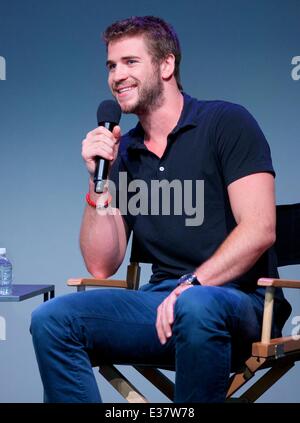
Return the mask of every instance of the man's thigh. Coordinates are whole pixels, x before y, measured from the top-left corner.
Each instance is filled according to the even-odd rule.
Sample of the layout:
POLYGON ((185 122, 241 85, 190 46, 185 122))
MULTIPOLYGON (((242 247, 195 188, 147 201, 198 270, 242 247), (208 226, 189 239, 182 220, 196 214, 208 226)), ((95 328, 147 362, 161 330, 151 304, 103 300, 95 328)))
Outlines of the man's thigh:
POLYGON ((70 294, 63 297, 59 297, 51 304, 62 313, 61 317, 70 327, 73 335, 83 344, 90 356, 92 361, 98 364, 111 362, 116 363, 130 363, 171 365, 173 358, 173 347, 171 342, 166 345, 161 345, 158 338, 155 325, 157 309, 159 305, 169 293, 169 291, 155 292, 139 290, 135 291, 119 289, 94 289, 88 291, 70 294))

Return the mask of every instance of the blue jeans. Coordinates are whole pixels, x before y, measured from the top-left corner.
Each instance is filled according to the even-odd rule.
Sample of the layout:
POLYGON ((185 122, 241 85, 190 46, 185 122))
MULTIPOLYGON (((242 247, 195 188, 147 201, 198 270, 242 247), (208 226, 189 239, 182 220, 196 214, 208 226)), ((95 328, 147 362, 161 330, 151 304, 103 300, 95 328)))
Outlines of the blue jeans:
POLYGON ((176 286, 177 280, 172 279, 156 284, 146 284, 137 291, 118 289, 96 289, 78 293, 74 293, 55 298, 39 306, 32 314, 31 331, 38 364, 46 396, 48 402, 76 403, 81 402, 102 402, 92 368, 92 363, 137 364, 150 364, 163 367, 176 366, 175 391, 174 402, 224 402, 229 377, 237 351, 239 357, 245 358, 251 352, 251 343, 260 338, 260 325, 263 307, 262 300, 254 294, 246 294, 234 288, 220 287, 196 286, 184 291, 178 298, 175 304, 175 317, 172 336, 165 345, 160 345, 155 326, 157 307, 176 286))

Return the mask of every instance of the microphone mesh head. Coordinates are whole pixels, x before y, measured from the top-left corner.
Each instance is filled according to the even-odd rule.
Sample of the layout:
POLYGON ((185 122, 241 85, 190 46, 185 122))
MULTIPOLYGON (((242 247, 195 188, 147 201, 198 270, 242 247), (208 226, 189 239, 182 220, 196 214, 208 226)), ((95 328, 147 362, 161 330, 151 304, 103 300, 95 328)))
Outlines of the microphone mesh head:
POLYGON ((121 109, 119 105, 116 101, 112 100, 106 100, 102 102, 101 102, 98 108, 97 113, 97 117, 98 125, 102 122, 107 122, 116 124, 120 124, 119 123, 121 116, 121 109))

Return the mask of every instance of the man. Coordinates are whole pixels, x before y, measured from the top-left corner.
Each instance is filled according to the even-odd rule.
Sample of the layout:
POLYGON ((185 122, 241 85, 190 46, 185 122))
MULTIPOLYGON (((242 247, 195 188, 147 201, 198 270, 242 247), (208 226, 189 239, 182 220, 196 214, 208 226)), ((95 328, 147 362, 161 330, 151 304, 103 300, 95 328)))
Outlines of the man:
MULTIPOLYGON (((121 138, 121 128, 117 125, 112 133, 102 126, 90 131, 83 142, 82 155, 90 175, 88 201, 82 223, 80 239, 82 253, 89 272, 96 277, 105 278, 116 272, 123 260, 131 230, 153 264, 151 281, 136 291, 101 289, 59 297, 38 308, 33 314, 31 329, 39 367, 47 399, 51 402, 101 402, 90 362, 95 356, 100 363, 146 363, 158 365, 176 365, 175 402, 224 402, 230 370, 240 364, 238 357, 247 357, 252 341, 259 339, 263 305, 263 290, 256 287, 256 280, 262 276, 278 276, 271 247, 275 240, 274 172, 267 142, 253 117, 242 106, 220 101, 198 101, 182 93, 179 70, 181 54, 178 39, 170 25, 156 17, 135 17, 112 24, 104 34, 107 47, 108 84, 123 112, 137 114, 139 121, 138 126, 121 138), (93 180, 96 155, 110 161, 109 179, 116 184, 118 198, 125 192, 118 183, 118 176, 125 171, 129 181, 142 180, 148 188, 154 180, 181 181, 204 181, 204 198, 196 197, 197 207, 204 207, 204 218, 201 224, 186 225, 186 210, 181 213, 123 213, 108 206, 109 193, 95 194, 93 180), (101 213, 94 206, 98 203, 101 213)), ((288 313, 287 305, 280 292, 277 303, 280 311, 278 320, 274 324, 274 331, 279 333, 288 313)), ((194 186, 191 194, 194 200, 197 192, 194 186)), ((155 201, 148 192, 148 201, 155 201)))

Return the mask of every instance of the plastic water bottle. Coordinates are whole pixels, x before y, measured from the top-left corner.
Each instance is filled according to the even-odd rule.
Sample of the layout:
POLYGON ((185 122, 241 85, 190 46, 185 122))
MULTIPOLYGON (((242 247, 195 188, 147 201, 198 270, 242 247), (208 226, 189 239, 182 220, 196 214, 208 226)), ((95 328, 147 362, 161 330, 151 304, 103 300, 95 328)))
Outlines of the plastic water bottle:
POLYGON ((12 265, 11 263, 6 256, 6 248, 0 248, 0 295, 10 295, 12 292, 12 265))

